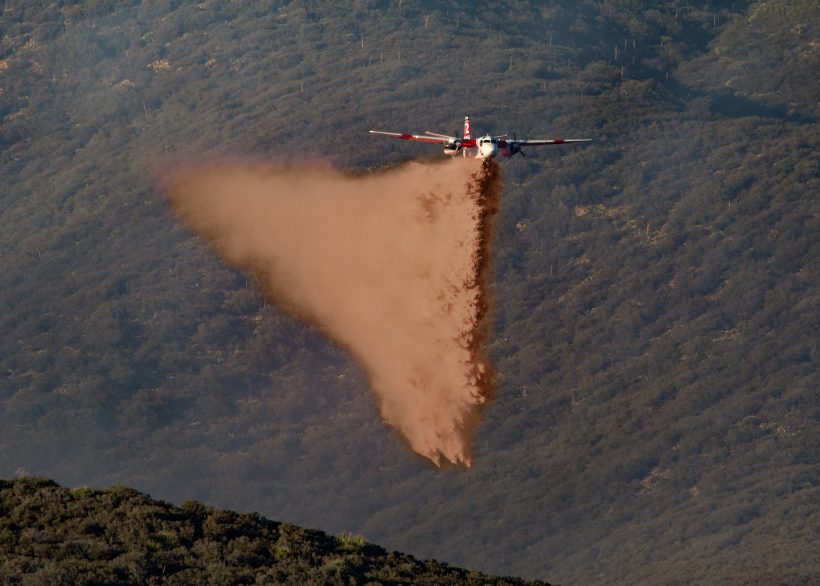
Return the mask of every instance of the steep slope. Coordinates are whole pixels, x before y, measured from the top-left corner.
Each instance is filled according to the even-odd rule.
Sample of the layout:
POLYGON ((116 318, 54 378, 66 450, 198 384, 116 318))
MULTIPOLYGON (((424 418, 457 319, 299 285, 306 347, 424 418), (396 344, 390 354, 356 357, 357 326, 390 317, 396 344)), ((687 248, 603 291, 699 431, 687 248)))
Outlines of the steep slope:
POLYGON ((717 108, 739 108, 749 113, 798 119, 817 119, 820 114, 820 86, 812 82, 820 65, 820 32, 817 28, 817 4, 811 0, 801 0, 793 2, 757 2, 744 18, 739 18, 732 22, 723 33, 712 42, 708 52, 683 64, 676 73, 677 78, 695 90, 706 90, 717 108))
POLYGON ((256 514, 241 514, 210 508, 189 500, 180 509, 120 485, 100 492, 84 487, 70 490, 43 479, 27 478, 0 482, 0 577, 4 583, 139 584, 204 584, 208 583, 253 584, 465 584, 509 586, 546 583, 494 577, 430 561, 422 561, 397 552, 389 553, 355 535, 330 536, 322 532, 268 520, 256 514))
POLYGON ((395 548, 499 573, 540 577, 563 583, 654 583, 782 579, 793 584, 816 578, 818 451, 817 417, 818 127, 810 99, 817 86, 798 56, 814 48, 818 18, 810 3, 735 3, 731 11, 713 3, 585 2, 512 3, 336 2, 179 3, 133 2, 7 3, 1 16, 0 193, 0 474, 35 473, 72 485, 126 483, 173 501, 195 499, 334 531, 358 533, 395 548), (490 348, 498 373, 498 399, 485 412, 472 471, 434 471, 416 459, 380 424, 363 376, 342 350, 267 305, 244 276, 227 268, 175 221, 154 183, 153 170, 171 157, 226 154, 321 159, 359 171, 436 151, 366 137, 368 128, 450 131, 466 113, 483 132, 596 137, 590 147, 542 151, 506 162, 495 254, 495 329, 490 348))

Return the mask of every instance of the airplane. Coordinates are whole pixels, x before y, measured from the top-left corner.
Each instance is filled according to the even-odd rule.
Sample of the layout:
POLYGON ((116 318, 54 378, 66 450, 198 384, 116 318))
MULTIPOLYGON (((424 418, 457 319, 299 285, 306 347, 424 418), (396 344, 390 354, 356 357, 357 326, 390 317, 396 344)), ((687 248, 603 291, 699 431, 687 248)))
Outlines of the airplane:
POLYGON ((492 136, 488 135, 473 139, 470 119, 468 115, 464 117, 463 138, 426 131, 423 135, 370 130, 369 133, 395 138, 443 145, 445 155, 454 157, 460 154, 464 157, 473 157, 479 159, 493 158, 499 154, 503 157, 511 157, 517 154, 525 155, 521 148, 527 146, 551 145, 584 142, 588 142, 593 139, 545 139, 529 140, 509 139, 507 135, 492 136))

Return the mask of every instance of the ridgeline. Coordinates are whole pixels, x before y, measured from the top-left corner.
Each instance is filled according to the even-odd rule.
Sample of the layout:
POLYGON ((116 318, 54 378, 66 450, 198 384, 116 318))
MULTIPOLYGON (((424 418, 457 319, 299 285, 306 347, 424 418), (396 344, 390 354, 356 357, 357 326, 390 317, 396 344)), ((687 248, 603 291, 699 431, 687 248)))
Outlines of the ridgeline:
POLYGON ((390 553, 360 537, 347 534, 335 536, 285 523, 277 523, 252 513, 240 514, 208 507, 191 500, 178 507, 156 500, 122 485, 99 491, 84 487, 68 489, 46 479, 24 478, 11 481, 0 480, 0 582, 7 584, 25 583, 86 585, 95 584, 252 584, 345 585, 356 584, 417 585, 548 586, 545 582, 494 577, 394 552, 390 553))

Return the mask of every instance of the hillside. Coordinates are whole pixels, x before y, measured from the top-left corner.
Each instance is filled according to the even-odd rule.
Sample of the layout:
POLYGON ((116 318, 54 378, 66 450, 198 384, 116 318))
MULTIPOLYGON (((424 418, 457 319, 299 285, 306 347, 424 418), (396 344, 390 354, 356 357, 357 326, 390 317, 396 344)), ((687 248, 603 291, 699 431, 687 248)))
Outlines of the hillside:
POLYGON ((430 561, 422 561, 397 552, 390 553, 360 537, 347 534, 336 536, 268 520, 256 514, 242 514, 206 507, 195 501, 188 501, 179 508, 151 498, 122 485, 99 492, 85 487, 68 490, 48 480, 30 478, 0 482, 0 579, 3 583, 96 584, 367 584, 473 584, 507 586, 545 583, 493 577, 430 561))
POLYGON ((6 1, 0 18, 0 402, 0 476, 38 474, 70 486, 126 484, 171 502, 198 501, 334 532, 362 535, 385 546, 495 574, 527 576, 565 584, 740 582, 801 584, 818 581, 819 472, 818 389, 820 126, 820 15, 813 0, 721 3, 615 0, 463 3, 408 0, 203 2, 86 0, 70 3, 6 1), (245 275, 228 267, 175 219, 155 180, 157 169, 173 160, 225 156, 312 161, 363 173, 418 156, 438 156, 437 148, 369 137, 367 129, 452 132, 467 113, 478 131, 526 136, 595 137, 590 145, 539 150, 502 162, 503 190, 493 253, 495 304, 489 350, 497 372, 497 399, 485 408, 470 470, 434 469, 411 454, 380 420, 364 376, 346 352, 268 304, 245 275))

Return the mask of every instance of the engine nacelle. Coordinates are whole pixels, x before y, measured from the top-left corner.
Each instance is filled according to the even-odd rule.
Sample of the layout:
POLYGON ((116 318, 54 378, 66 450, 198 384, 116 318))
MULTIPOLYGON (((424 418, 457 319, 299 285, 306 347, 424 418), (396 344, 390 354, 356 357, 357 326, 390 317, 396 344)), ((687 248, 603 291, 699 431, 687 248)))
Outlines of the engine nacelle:
POLYGON ((451 157, 455 156, 460 152, 461 146, 461 140, 455 140, 455 141, 444 143, 444 154, 451 157))
POLYGON ((514 141, 508 142, 508 155, 506 156, 512 157, 516 154, 521 154, 521 156, 525 156, 518 143, 514 141))

